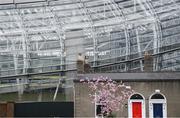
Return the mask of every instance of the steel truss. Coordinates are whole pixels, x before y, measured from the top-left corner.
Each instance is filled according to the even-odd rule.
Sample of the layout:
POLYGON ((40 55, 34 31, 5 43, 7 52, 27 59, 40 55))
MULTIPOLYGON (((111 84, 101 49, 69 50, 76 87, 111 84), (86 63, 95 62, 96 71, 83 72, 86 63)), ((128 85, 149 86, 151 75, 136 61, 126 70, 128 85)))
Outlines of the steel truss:
MULTIPOLYGON (((25 2, 18 2, 18 0, 14 0, 14 2, 0 4, 0 61, 1 71, 0 76, 13 75, 42 72, 60 70, 64 70, 65 65, 69 65, 75 63, 77 55, 76 47, 82 47, 83 49, 82 53, 89 57, 89 62, 95 67, 110 63, 114 63, 118 61, 127 61, 127 62, 117 66, 120 66, 115 69, 119 71, 138 70, 143 71, 144 64, 143 63, 143 59, 136 61, 133 65, 129 64, 128 61, 138 57, 143 57, 144 52, 151 50, 152 55, 161 53, 163 51, 169 50, 162 47, 171 47, 180 42, 179 38, 180 26, 179 18, 180 14, 180 0, 99 0, 48 0, 25 2), (133 54, 136 54, 136 57, 132 57, 133 54), (82 38, 82 41, 77 41, 82 38)), ((175 51, 170 53, 166 53, 160 56, 156 56, 153 61, 153 71, 170 70, 179 70, 179 51, 175 51)))

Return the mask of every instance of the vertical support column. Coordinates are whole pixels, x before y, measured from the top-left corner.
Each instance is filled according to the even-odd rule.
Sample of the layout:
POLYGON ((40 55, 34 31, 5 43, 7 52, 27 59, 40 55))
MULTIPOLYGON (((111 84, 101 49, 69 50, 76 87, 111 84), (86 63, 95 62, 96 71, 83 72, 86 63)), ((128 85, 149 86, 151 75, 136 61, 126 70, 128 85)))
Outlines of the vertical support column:
MULTIPOLYGON (((141 47, 140 42, 139 36, 138 29, 136 29, 136 35, 137 45, 139 56, 140 57, 142 57, 141 47)), ((140 61, 140 68, 142 72, 143 70, 143 64, 141 59, 140 61)))
MULTIPOLYGON (((159 17, 154 9, 153 5, 151 0, 147 0, 145 3, 145 4, 149 11, 152 18, 153 19, 154 19, 153 33, 154 35, 154 44, 153 42, 154 48, 154 54, 157 53, 159 53, 159 48, 161 45, 160 46, 162 39, 162 33, 161 29, 162 30, 160 21, 159 17)), ((159 57, 154 58, 154 65, 153 70, 155 71, 157 71, 162 68, 161 67, 159 64, 159 61, 160 63, 162 57, 161 56, 157 56, 159 57)), ((162 0, 160 1, 162 6, 163 3, 162 0)))
MULTIPOLYGON (((16 10, 16 14, 12 14, 12 16, 16 19, 19 24, 19 29, 21 29, 22 33, 22 43, 21 41, 22 47, 22 51, 21 55, 23 52, 23 69, 21 74, 25 74, 26 72, 27 66, 28 68, 27 59, 27 47, 26 36, 26 32, 24 28, 22 14, 20 11, 21 10, 16 10)), ((16 56, 18 55, 13 53, 14 59, 14 66, 16 70, 17 68, 17 63, 16 56)), ((17 49, 15 47, 15 41, 13 41, 13 50, 17 49)), ((18 53, 17 51, 16 53, 18 53)))
MULTIPOLYGON (((94 35, 94 33, 93 36, 93 45, 94 51, 93 49, 94 53, 94 57, 93 61, 94 61, 93 65, 95 68, 97 59, 98 54, 97 45, 97 40, 94 35)), ((92 33, 96 32, 94 31, 92 31, 92 33)))
POLYGON ((22 100, 23 88, 24 90, 22 83, 21 84, 22 80, 20 78, 16 78, 16 81, 18 93, 18 100, 21 101, 22 101, 22 100))
MULTIPOLYGON (((153 26, 153 32, 154 36, 153 45, 154 51, 153 49, 153 54, 157 54, 158 52, 158 39, 157 35, 158 31, 157 33, 156 23, 154 23, 153 26)), ((156 71, 157 71, 158 63, 158 58, 156 58, 158 57, 154 58, 153 65, 153 70, 156 71)))
POLYGON ((30 48, 31 44, 30 46, 30 41, 26 39, 29 37, 27 37, 27 33, 24 23, 23 12, 22 14, 20 10, 16 10, 16 15, 13 17, 17 17, 18 20, 17 21, 19 24, 19 28, 21 29, 22 33, 22 48, 23 52, 22 50, 23 56, 23 63, 24 67, 23 65, 23 70, 22 74, 25 74, 29 72, 27 71, 31 64, 30 65, 31 61, 30 58, 31 60, 31 55, 29 53, 30 48))
MULTIPOLYGON (((23 73, 24 75, 26 73, 27 65, 28 67, 27 62, 27 45, 26 41, 25 37, 26 39, 25 35, 25 31, 23 30, 22 35, 23 40, 22 41, 23 55, 23 66, 24 64, 23 69, 23 73)), ((23 29, 23 21, 21 17, 21 28, 23 29)))
POLYGON ((61 76, 67 75, 66 76, 65 80, 66 78, 64 86, 65 85, 64 87, 65 89, 65 96, 66 94, 65 98, 66 96, 66 101, 73 101, 74 99, 74 92, 73 88, 74 90, 74 85, 73 78, 77 78, 77 71, 68 71, 70 72, 67 71, 65 74, 63 71, 61 76))
MULTIPOLYGON (((18 57, 16 53, 13 53, 14 68, 15 74, 15 75, 19 74, 17 73, 18 69, 18 57)), ((15 45, 14 41, 12 41, 13 43, 12 42, 13 48, 14 52, 15 50, 15 45)))
MULTIPOLYGON (((127 62, 130 58, 130 54, 131 52, 130 47, 130 43, 129 28, 128 30, 129 24, 127 22, 127 18, 124 14, 122 9, 117 5, 114 4, 118 4, 113 0, 111 0, 108 2, 112 5, 112 9, 111 7, 110 5, 109 7, 114 16, 117 17, 118 21, 119 19, 121 23, 123 18, 124 22, 124 26, 123 24, 125 36, 126 48, 125 47, 126 56, 126 58, 125 56, 127 62), (119 12, 115 12, 113 9, 115 9, 119 12)), ((131 65, 130 63, 126 63, 125 66, 125 71, 126 71, 130 70, 131 66, 131 65)), ((134 4, 136 4, 136 1, 134 1, 134 4)))
POLYGON ((96 30, 94 26, 93 19, 92 21, 91 15, 85 5, 82 0, 79 0, 79 8, 82 9, 83 15, 85 15, 87 17, 88 21, 89 23, 90 21, 90 29, 89 27, 90 33, 89 31, 90 35, 90 36, 93 40, 93 55, 94 53, 93 58, 93 64, 94 68, 97 64, 96 64, 98 56, 98 48, 97 50, 98 42, 96 36, 96 30))
POLYGON ((137 10, 136 7, 136 0, 132 0, 134 1, 134 12, 135 14, 137 10))
MULTIPOLYGON (((53 22, 52 22, 54 27, 55 27, 56 30, 55 31, 59 39, 60 49, 61 56, 60 60, 61 58, 60 63, 61 61, 60 65, 61 63, 60 68, 62 70, 66 69, 64 68, 65 62, 65 38, 66 40, 65 36, 66 38, 65 34, 65 30, 63 25, 57 16, 53 9, 48 9, 50 10, 52 15, 53 15, 53 22), (58 26, 59 22, 61 26, 60 27, 58 26)), ((47 9, 48 8, 44 9, 47 10, 47 9)))
MULTIPOLYGON (((16 13, 16 17, 18 17, 19 27, 22 31, 22 48, 23 52, 22 50, 23 56, 23 68, 22 72, 23 70, 22 74, 25 74, 29 72, 27 71, 30 65, 30 60, 31 62, 30 57, 29 51, 30 49, 30 45, 28 40, 27 39, 27 32, 25 28, 24 23, 23 14, 19 11, 21 10, 17 10, 16 13)), ((18 92, 19 100, 23 99, 22 98, 22 95, 24 90, 24 86, 23 84, 28 82, 26 77, 24 78, 17 78, 16 82, 17 81, 18 92)))
MULTIPOLYGON (((155 22, 156 33, 157 41, 156 39, 157 50, 156 50, 158 54, 160 51, 160 50, 162 39, 162 32, 161 25, 158 20, 158 18, 155 22)), ((155 70, 158 71, 162 68, 161 67, 162 55, 158 55, 156 58, 156 65, 155 70)))
MULTIPOLYGON (((60 69, 63 70, 64 70, 69 67, 65 67, 69 65, 65 65, 66 61, 66 59, 69 60, 67 59, 71 60, 69 58, 65 58, 67 52, 65 52, 65 46, 66 32, 64 28, 63 23, 62 24, 59 18, 58 18, 54 10, 53 9, 49 9, 49 10, 53 16, 53 26, 55 27, 55 31, 59 39, 60 47, 61 47, 60 51, 61 55, 60 59, 61 65, 60 69), (61 26, 61 27, 58 26, 59 22, 61 26)), ((60 79, 62 78, 64 79, 64 83, 65 81, 63 88, 64 86, 65 92, 66 101, 72 101, 74 100, 73 96, 74 97, 73 91, 73 87, 74 85, 72 77, 73 79, 74 77, 74 71, 71 72, 61 72, 59 82, 57 85, 57 88, 55 93, 54 96, 53 100, 55 100, 58 93, 59 83, 60 85, 60 79), (66 78, 63 78, 65 76, 66 74, 66 78)), ((46 10, 48 10, 47 8, 46 10)))
MULTIPOLYGON (((130 43, 129 38, 128 29, 125 28, 124 30, 125 34, 126 46, 126 60, 128 61, 130 57, 130 43)), ((130 64, 128 63, 126 63, 125 68, 125 69, 127 72, 130 68, 130 64)), ((126 25, 125 26, 126 28, 126 25)))

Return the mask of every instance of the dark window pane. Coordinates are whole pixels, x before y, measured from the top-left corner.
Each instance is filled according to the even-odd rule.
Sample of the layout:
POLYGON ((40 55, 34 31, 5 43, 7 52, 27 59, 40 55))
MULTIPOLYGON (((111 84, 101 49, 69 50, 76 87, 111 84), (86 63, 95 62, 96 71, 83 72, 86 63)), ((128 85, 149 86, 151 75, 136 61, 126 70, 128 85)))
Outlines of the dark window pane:
POLYGON ((132 95, 130 99, 143 99, 143 97, 142 96, 138 94, 133 94, 135 95, 132 95))

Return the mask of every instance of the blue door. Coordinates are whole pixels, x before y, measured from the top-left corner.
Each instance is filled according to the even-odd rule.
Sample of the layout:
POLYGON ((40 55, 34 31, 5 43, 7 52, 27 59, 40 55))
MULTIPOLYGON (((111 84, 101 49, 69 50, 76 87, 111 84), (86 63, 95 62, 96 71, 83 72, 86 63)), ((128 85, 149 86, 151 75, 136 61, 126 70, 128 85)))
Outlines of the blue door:
POLYGON ((163 104, 159 103, 154 103, 153 106, 153 118, 163 118, 163 104))

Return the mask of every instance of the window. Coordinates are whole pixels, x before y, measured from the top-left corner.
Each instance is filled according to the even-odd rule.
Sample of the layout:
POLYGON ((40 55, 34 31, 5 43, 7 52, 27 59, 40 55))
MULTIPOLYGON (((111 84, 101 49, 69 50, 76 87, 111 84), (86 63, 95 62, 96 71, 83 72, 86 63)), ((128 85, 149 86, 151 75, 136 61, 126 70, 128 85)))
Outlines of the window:
MULTIPOLYGON (((102 113, 103 104, 99 101, 95 103, 95 118, 104 118, 104 114, 102 113)), ((95 97, 96 97, 96 93, 95 93, 95 97)), ((95 101, 97 101, 95 100, 95 101)), ((96 99, 96 98, 95 99, 96 99)))
POLYGON ((97 118, 103 118, 102 109, 103 105, 99 103, 96 103, 95 108, 96 106, 96 115, 95 113, 96 117, 97 118))

